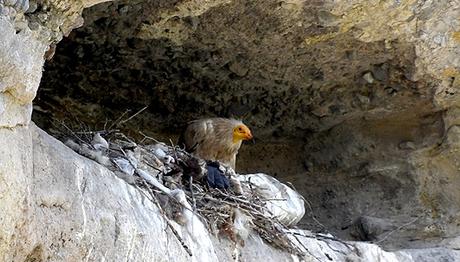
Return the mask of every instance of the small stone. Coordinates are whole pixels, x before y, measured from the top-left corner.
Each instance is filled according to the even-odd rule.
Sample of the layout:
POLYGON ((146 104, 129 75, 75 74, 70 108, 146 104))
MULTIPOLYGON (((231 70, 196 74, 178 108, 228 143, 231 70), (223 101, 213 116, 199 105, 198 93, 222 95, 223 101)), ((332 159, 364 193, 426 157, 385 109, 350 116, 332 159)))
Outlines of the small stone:
POLYGON ((23 20, 25 21, 17 21, 15 24, 15 28, 16 32, 18 32, 22 31, 28 27, 27 21, 23 20))
POLYGON ((369 97, 358 94, 357 93, 357 97, 361 104, 362 104, 366 105, 370 103, 370 99, 369 97))
POLYGON ((384 41, 385 45, 385 49, 390 50, 388 49, 392 49, 392 45, 390 40, 387 39, 384 41))
POLYGON ((7 6, 14 6, 17 0, 4 0, 4 4, 7 6))
POLYGON ((6 108, 5 102, 3 96, 0 96, 0 114, 1 116, 4 112, 6 108))
POLYGON ((8 8, 8 12, 9 16, 13 18, 16 17, 17 13, 18 12, 14 9, 16 8, 10 7, 6 7, 8 8))
POLYGON ((388 65, 384 64, 380 64, 382 65, 374 66, 373 72, 373 76, 374 76, 376 80, 381 81, 387 81, 389 76, 388 73, 389 75, 388 65))
POLYGON ((318 14, 318 19, 320 23, 324 26, 336 26, 340 21, 339 17, 327 11, 319 11, 318 14))
POLYGON ((386 232, 391 232, 389 231, 394 230, 395 226, 391 220, 376 217, 364 216, 360 216, 353 224, 353 230, 349 233, 358 240, 367 241, 371 241, 379 239, 380 236, 386 232))
POLYGON ((308 160, 304 160, 303 164, 306 171, 312 171, 313 167, 313 163, 312 162, 308 160))
POLYGON ((200 22, 198 17, 194 16, 186 16, 188 17, 184 17, 183 20, 185 22, 190 26, 191 26, 193 30, 196 30, 200 22))
POLYGON ((374 82, 374 78, 372 73, 370 72, 366 72, 368 73, 365 73, 362 77, 365 81, 371 84, 374 82))
POLYGON ((47 61, 51 60, 53 57, 55 53, 56 49, 56 45, 55 44, 51 44, 53 45, 50 45, 49 49, 46 51, 44 56, 47 61))
POLYGON ((326 116, 330 115, 330 113, 329 106, 324 106, 317 108, 311 111, 313 114, 314 115, 321 118, 326 116))
POLYGON ((37 10, 38 6, 36 2, 30 2, 29 5, 29 7, 25 13, 33 13, 37 10))
POLYGON ((28 26, 29 26, 29 28, 33 31, 38 30, 40 28, 40 24, 36 22, 30 22, 28 26))
POLYGON ((119 14, 124 15, 128 13, 130 8, 128 5, 122 7, 118 10, 119 14))
POLYGON ((437 44, 437 45, 444 46, 446 45, 447 39, 446 41, 446 36, 442 34, 437 34, 437 35, 433 37, 433 42, 437 44))
POLYGON ((27 11, 29 8, 29 0, 18 0, 14 6, 17 11, 22 13, 27 11))
POLYGON ((455 77, 452 82, 452 87, 456 89, 460 89, 460 77, 455 77))
POLYGON ((244 67, 241 63, 235 62, 237 63, 231 63, 229 67, 230 71, 231 71, 237 75, 241 77, 245 76, 247 74, 248 70, 248 68, 244 67))
POLYGON ((0 6, 0 16, 7 16, 9 12, 8 13, 8 8, 3 6, 0 6))
POLYGON ((399 148, 403 150, 415 150, 416 148, 416 146, 414 142, 410 141, 404 141, 399 144, 399 148))
POLYGON ((46 22, 48 18, 48 15, 45 13, 40 13, 38 16, 39 20, 43 22, 46 22))

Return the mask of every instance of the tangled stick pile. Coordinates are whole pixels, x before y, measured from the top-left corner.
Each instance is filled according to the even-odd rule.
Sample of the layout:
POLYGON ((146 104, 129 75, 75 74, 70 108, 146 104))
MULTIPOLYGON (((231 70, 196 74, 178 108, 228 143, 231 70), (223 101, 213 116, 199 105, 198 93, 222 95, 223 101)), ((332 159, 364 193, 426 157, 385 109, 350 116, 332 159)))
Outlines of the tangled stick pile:
POLYGON ((296 255, 304 256, 308 251, 288 227, 297 222, 304 215, 303 202, 297 213, 301 215, 294 219, 286 220, 276 214, 279 210, 273 209, 270 203, 281 202, 290 202, 285 198, 269 198, 272 194, 260 193, 268 189, 253 181, 272 179, 282 186, 281 190, 296 192, 272 178, 262 174, 250 175, 237 175, 232 168, 221 164, 217 166, 219 171, 229 182, 230 186, 225 188, 209 184, 208 173, 211 164, 190 154, 173 144, 167 145, 147 136, 139 144, 118 131, 77 132, 67 129, 65 144, 78 153, 94 160, 110 169, 118 176, 136 187, 153 202, 157 205, 171 229, 189 255, 193 255, 183 238, 176 230, 171 221, 186 227, 197 227, 189 225, 199 220, 206 227, 209 232, 226 237, 232 241, 235 245, 244 246, 244 242, 251 231, 255 231, 267 242, 276 247, 296 255))

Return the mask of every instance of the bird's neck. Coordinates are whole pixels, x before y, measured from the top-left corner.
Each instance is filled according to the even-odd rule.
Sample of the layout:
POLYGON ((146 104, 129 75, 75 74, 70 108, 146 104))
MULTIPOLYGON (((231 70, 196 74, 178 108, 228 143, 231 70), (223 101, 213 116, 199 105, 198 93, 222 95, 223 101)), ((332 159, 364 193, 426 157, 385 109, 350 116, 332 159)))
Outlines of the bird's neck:
POLYGON ((240 138, 233 136, 233 140, 232 138, 233 144, 237 144, 242 142, 242 140, 240 138))

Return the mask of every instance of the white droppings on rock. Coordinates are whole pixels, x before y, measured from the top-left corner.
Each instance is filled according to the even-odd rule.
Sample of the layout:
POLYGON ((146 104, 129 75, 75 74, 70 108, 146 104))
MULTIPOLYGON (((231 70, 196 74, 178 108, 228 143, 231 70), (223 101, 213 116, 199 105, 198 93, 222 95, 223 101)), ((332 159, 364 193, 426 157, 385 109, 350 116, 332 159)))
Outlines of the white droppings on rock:
POLYGON ((173 163, 175 162, 174 158, 171 156, 165 153, 164 149, 160 148, 161 147, 156 147, 153 151, 153 152, 159 159, 164 160, 166 164, 173 163))
POLYGON ((109 145, 107 141, 98 133, 95 133, 94 135, 91 143, 93 147, 97 150, 105 150, 109 149, 109 145))
POLYGON ((251 222, 252 224, 251 218, 243 213, 239 210, 235 208, 234 215, 234 226, 236 235, 240 238, 240 240, 244 243, 251 233, 251 222))
POLYGON ((114 161, 118 168, 124 173, 130 176, 131 176, 134 174, 135 168, 127 159, 121 158, 115 158, 114 161))

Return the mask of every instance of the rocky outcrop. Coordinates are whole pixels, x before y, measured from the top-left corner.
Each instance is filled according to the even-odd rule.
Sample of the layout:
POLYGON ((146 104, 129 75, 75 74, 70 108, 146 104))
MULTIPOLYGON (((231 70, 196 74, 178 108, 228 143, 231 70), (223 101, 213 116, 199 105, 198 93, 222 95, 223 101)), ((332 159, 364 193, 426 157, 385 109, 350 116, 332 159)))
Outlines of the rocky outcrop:
POLYGON ((81 11, 85 8, 103 1, 85 1, 35 1, 29 4, 29 0, 12 0, 10 1, 0 1, 0 29, 2 33, 0 40, 0 127, 14 127, 18 125, 26 125, 30 122, 32 111, 32 101, 35 97, 42 75, 45 58, 49 57, 54 51, 54 43, 58 42, 74 28, 82 25, 81 11))
MULTIPOLYGON (((391 228, 396 228, 416 220, 410 227, 405 227, 382 243, 388 248, 419 247, 427 245, 427 239, 435 239, 430 245, 436 245, 440 237, 451 238, 457 235, 458 205, 456 139, 458 68, 458 3, 454 1, 350 1, 338 3, 334 1, 209 1, 203 3, 191 0, 174 2, 112 2, 93 7, 85 12, 86 26, 73 32, 58 47, 57 53, 47 67, 37 101, 35 119, 43 128, 51 131, 55 128, 47 119, 66 119, 75 122, 82 121, 97 129, 121 115, 126 109, 136 110, 148 106, 147 110, 124 126, 124 131, 135 137, 139 128, 156 137, 168 139, 177 134, 181 124, 204 115, 243 116, 256 135, 258 143, 241 148, 238 167, 244 172, 266 172, 293 183, 311 203, 314 214, 322 226, 308 216, 302 221, 304 228, 331 231, 345 238, 356 239, 353 225, 364 216, 393 222, 391 228)), ((376 228, 375 242, 385 237, 385 232, 376 228)))
MULTIPOLYGON (((127 123, 122 129, 135 137, 139 129, 159 138, 174 136, 181 124, 203 115, 244 116, 256 135, 257 145, 242 147, 238 165, 242 172, 264 172, 293 183, 309 202, 308 214, 302 222, 302 228, 331 232, 344 238, 371 241, 390 249, 442 246, 441 248, 387 253, 375 246, 364 246, 358 257, 388 255, 403 262, 407 257, 455 260, 456 253, 446 248, 458 249, 459 192, 458 139, 459 38, 458 5, 456 1, 283 1, 119 1, 92 6, 102 1, 0 1, 0 174, 0 252, 6 260, 40 260, 126 259, 140 260, 163 256, 186 258, 172 236, 157 227, 162 223, 153 206, 142 200, 140 193, 116 178, 105 169, 74 154, 30 124, 33 100, 41 83, 35 103, 34 121, 49 132, 56 131, 52 120, 70 120, 79 125, 84 122, 96 129, 117 118, 127 109, 136 110, 148 105, 148 109, 127 123), (154 245, 150 233, 170 242, 154 245), (83 25, 82 12, 85 7, 85 24, 80 30, 71 30, 83 25), (45 59, 50 59, 42 76, 45 59)), ((255 241, 253 247, 273 253, 273 258, 288 256, 255 241)), ((346 255, 330 252, 342 259, 353 254, 334 245, 346 255)), ((253 253, 245 248, 247 256, 253 253)))
POLYGON ((28 28, 17 33, 12 23, 5 16, 0 16, 0 26, 2 33, 2 37, 0 43, 0 73, 1 77, 0 88, 0 127, 13 127, 17 125, 27 125, 30 121, 32 110, 32 101, 34 98, 41 79, 42 69, 44 62, 43 55, 48 46, 44 43, 36 39, 28 28))
MULTIPOLYGON (((185 243, 191 247, 195 245, 194 235, 201 236, 199 244, 203 245, 205 237, 211 240, 212 246, 208 249, 191 249, 193 257, 189 256, 167 226, 156 205, 147 198, 148 192, 129 184, 104 167, 93 161, 77 154, 32 124, 27 127, 17 128, 13 131, 2 129, 0 139, 3 144, 16 150, 0 151, 0 157, 10 160, 0 166, 0 178, 2 182, 1 200, 0 255, 0 261, 185 261, 233 261, 236 255, 245 261, 260 261, 262 257, 267 261, 299 261, 295 256, 278 250, 268 245, 255 233, 251 233, 244 246, 236 250, 233 243, 225 238, 217 238, 207 232, 193 232, 189 237, 186 229, 175 223, 177 230, 189 241, 185 243)), ((382 251, 378 246, 362 243, 346 243, 335 240, 327 236, 316 238, 308 232, 298 230, 298 238, 309 251, 305 261, 379 261, 440 261, 455 261, 460 258, 460 252, 447 249, 405 250, 394 253, 382 251)))

